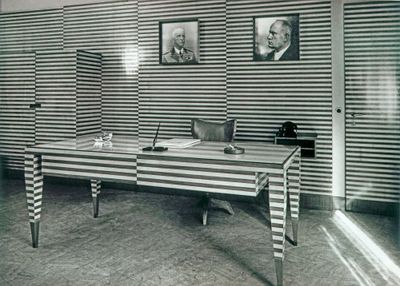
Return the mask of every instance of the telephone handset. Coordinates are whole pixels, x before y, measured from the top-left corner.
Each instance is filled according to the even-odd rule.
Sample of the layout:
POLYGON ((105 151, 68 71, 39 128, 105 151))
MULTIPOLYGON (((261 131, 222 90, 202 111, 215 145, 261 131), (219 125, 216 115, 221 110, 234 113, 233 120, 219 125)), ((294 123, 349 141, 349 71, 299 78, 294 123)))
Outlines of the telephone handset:
POLYGON ((278 131, 277 134, 278 137, 291 137, 296 138, 297 136, 297 125, 294 123, 290 121, 285 121, 287 122, 284 122, 278 131))

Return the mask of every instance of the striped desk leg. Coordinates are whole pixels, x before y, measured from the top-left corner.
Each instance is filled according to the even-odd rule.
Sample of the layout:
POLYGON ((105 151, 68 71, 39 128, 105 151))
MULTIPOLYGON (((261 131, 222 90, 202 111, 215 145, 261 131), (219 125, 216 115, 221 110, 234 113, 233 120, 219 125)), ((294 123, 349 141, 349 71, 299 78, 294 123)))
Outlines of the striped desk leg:
POLYGON ((284 248, 285 239, 286 221, 287 195, 287 176, 286 171, 282 170, 282 174, 271 174, 269 180, 269 189, 270 187, 269 196, 270 212, 271 222, 272 236, 274 252, 274 256, 277 279, 277 285, 283 285, 283 270, 284 248))
POLYGON ((101 180, 91 180, 91 190, 93 205, 93 214, 94 218, 97 218, 98 216, 99 206, 99 202, 98 195, 100 194, 101 186, 101 180))
POLYGON ((300 153, 298 152, 288 171, 288 192, 290 203, 290 210, 291 218, 293 233, 293 244, 297 246, 298 238, 298 231, 299 215, 300 193, 300 153))
POLYGON ((32 154, 25 154, 25 184, 29 217, 30 226, 31 230, 32 242, 32 246, 36 249, 38 247, 39 235, 39 226, 41 214, 42 199, 43 181, 43 176, 41 166, 41 156, 36 155, 32 154))

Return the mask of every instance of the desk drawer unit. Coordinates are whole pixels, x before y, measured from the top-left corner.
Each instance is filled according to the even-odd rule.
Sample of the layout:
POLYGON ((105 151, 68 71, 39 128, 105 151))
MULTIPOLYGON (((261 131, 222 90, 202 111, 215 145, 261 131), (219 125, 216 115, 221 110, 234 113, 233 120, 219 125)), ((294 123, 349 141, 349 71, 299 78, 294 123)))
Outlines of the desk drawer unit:
POLYGON ((190 160, 183 158, 166 158, 141 155, 137 164, 138 173, 137 184, 142 185, 172 188, 195 191, 216 193, 251 196, 254 197, 267 185, 268 179, 267 174, 251 172, 239 167, 234 164, 230 165, 225 162, 215 161, 190 160))
POLYGON ((124 154, 118 156, 115 154, 111 157, 106 154, 91 154, 87 151, 86 154, 74 155, 42 155, 42 169, 43 175, 60 176, 64 177, 89 178, 94 180, 109 181, 136 183, 137 178, 136 165, 136 156, 124 154))

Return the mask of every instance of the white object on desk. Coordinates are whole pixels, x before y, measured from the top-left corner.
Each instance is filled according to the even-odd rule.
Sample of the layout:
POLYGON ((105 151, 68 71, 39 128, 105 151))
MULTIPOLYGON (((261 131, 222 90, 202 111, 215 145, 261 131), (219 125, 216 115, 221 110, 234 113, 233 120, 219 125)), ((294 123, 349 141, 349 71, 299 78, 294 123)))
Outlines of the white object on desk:
POLYGON ((156 144, 156 146, 159 146, 171 148, 186 148, 197 144, 201 142, 201 140, 200 139, 184 138, 175 138, 163 141, 162 141, 156 144))

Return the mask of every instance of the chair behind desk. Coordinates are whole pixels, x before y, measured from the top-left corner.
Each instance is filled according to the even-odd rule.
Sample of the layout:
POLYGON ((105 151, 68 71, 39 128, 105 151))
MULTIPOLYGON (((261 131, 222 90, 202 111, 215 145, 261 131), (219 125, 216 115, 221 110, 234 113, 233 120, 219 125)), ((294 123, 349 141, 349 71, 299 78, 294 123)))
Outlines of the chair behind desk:
POLYGON ((191 119, 191 129, 193 138, 202 140, 207 141, 232 142, 234 138, 236 131, 236 119, 231 119, 224 122, 220 123, 213 122, 200 119, 191 119))
MULTIPOLYGON (((198 139, 205 141, 232 142, 234 138, 236 130, 236 119, 231 119, 224 122, 220 123, 198 119, 191 119, 191 130, 193 138, 198 139)), ((230 203, 226 201, 214 199, 211 199, 208 194, 202 201, 203 215, 203 225, 207 224, 208 213, 209 209, 214 208, 222 209, 226 210, 229 214, 233 215, 234 212, 230 203)))

